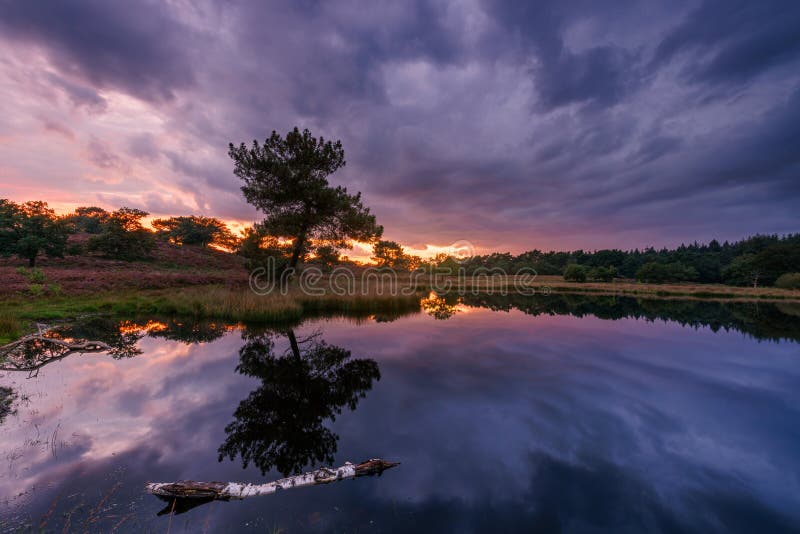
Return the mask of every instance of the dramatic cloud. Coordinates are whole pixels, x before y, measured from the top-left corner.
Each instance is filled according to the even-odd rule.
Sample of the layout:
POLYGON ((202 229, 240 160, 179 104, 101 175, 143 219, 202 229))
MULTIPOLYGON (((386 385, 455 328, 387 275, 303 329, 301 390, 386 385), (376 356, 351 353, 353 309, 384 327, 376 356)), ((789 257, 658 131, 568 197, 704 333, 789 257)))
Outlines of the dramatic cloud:
POLYGON ((0 97, 6 103, 0 125, 0 194, 17 199, 45 198, 61 209, 87 204, 132 205, 160 215, 194 212, 246 223, 259 215, 242 200, 226 154, 228 145, 301 126, 343 141, 349 165, 332 179, 362 193, 392 238, 419 249, 467 238, 480 250, 665 245, 684 241, 739 238, 751 233, 797 231, 795 212, 799 203, 797 140, 800 111, 800 6, 790 0, 767 2, 725 1, 516 2, 499 0, 384 2, 141 2, 111 3, 88 0, 50 4, 0 1, 0 97))

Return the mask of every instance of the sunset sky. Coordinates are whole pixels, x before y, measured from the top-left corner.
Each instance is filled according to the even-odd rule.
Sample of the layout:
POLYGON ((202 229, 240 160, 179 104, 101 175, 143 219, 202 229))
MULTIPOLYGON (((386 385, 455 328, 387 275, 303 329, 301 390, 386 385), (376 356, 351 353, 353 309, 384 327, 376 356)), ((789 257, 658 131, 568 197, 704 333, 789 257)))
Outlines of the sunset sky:
POLYGON ((110 2, 105 0, 61 2, 0 1, 0 198, 46 200, 61 211, 84 205, 139 207, 157 216, 200 214, 248 224, 259 216, 243 199, 227 153, 228 142, 263 140, 274 128, 283 134, 295 125, 343 142, 348 165, 330 180, 361 192, 386 229, 384 235, 417 251, 462 240, 473 242, 479 251, 659 246, 800 230, 800 1, 495 2, 491 1, 249 2, 230 1, 110 2))

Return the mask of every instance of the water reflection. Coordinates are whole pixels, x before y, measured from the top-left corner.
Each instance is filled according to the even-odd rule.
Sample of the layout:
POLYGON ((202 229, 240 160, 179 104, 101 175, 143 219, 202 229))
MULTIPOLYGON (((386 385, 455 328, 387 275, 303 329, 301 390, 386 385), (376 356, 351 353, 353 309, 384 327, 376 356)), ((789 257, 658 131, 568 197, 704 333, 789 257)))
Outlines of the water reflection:
POLYGON ((32 530, 143 531, 166 531, 169 519, 154 515, 163 505, 141 491, 146 481, 183 479, 260 482, 315 466, 379 456, 404 462, 404 468, 383 477, 196 509, 171 523, 172 531, 470 531, 796 531, 800 522, 799 395, 797 353, 800 325, 797 304, 665 301, 580 296, 520 297, 481 296, 439 300, 397 322, 392 316, 312 321, 300 325, 261 327, 155 318, 120 321, 94 318, 94 330, 79 324, 59 328, 60 336, 113 341, 133 358, 69 356, 29 381, 23 373, 6 373, 1 382, 18 396, 0 431, 0 454, 7 461, 0 473, 0 530, 32 530), (728 329, 779 342, 766 344, 723 332, 728 329), (445 310, 448 320, 439 321, 420 311, 445 310))
POLYGON ((346 407, 352 411, 380 377, 378 363, 371 359, 352 359, 350 350, 325 343, 319 331, 299 340, 292 329, 281 334, 269 332, 256 333, 244 332, 245 343, 239 351, 240 362, 236 369, 238 373, 260 379, 262 384, 241 401, 234 414, 235 420, 225 427, 227 438, 219 449, 219 459, 240 457, 245 468, 252 463, 265 473, 274 467, 285 476, 301 472, 307 465, 332 465, 339 437, 324 425, 335 418, 346 407), (275 354, 275 337, 286 336, 290 347, 281 355, 275 354))
POLYGON ((421 300, 421 307, 424 312, 438 320, 447 320, 458 312, 458 306, 461 302, 461 298, 450 297, 449 299, 445 297, 432 292, 429 296, 421 300))
POLYGON ((708 327, 713 331, 739 331, 760 340, 787 340, 800 341, 800 302, 761 302, 757 301, 735 302, 667 299, 642 299, 625 296, 599 296, 568 294, 537 295, 533 296, 489 294, 467 295, 439 295, 422 300, 421 306, 424 311, 438 319, 447 319, 469 308, 485 308, 495 311, 518 310, 530 316, 549 315, 567 315, 577 317, 594 316, 601 319, 616 320, 626 318, 669 321, 696 328, 701 326, 708 327))
POLYGON ((0 386, 0 426, 3 423, 7 415, 13 413, 13 407, 17 397, 16 392, 11 388, 0 386))

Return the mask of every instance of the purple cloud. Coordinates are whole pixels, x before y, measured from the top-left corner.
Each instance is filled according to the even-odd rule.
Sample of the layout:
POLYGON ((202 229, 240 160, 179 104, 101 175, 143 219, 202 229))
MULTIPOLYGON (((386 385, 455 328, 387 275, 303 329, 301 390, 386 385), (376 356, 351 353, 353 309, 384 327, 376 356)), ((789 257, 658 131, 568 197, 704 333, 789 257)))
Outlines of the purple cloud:
POLYGON ((98 190, 82 175, 98 165, 106 172, 123 172, 153 189, 135 196, 156 211, 187 207, 190 211, 248 222, 259 216, 243 200, 226 154, 227 143, 247 141, 298 125, 344 142, 349 165, 332 180, 364 193, 390 238, 418 246, 468 239, 482 249, 581 248, 669 245, 684 241, 737 238, 753 232, 797 232, 795 211, 800 199, 796 150, 800 79, 800 11, 794 2, 645 1, 604 4, 583 1, 523 3, 506 1, 337 3, 297 2, 206 2, 184 5, 137 2, 113 4, 83 0, 48 5, 0 1, 1 69, 11 80, 2 96, 12 109, 0 135, 30 136, 30 143, 0 149, 14 197, 26 194, 16 183, 46 183, 47 154, 32 144, 37 135, 57 135, 70 171, 83 187, 58 199, 67 204, 134 195, 127 176, 98 190), (72 139, 56 127, 26 126, 31 113, 73 133, 72 139), (44 95, 47 87, 65 96, 63 102, 44 95))

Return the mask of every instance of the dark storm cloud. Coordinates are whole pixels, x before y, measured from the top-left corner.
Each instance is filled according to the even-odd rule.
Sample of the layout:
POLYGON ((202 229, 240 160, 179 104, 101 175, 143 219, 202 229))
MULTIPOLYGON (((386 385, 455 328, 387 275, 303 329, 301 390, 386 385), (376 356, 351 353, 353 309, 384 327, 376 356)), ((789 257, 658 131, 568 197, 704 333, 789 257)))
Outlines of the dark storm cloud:
MULTIPOLYGON (((109 87, 147 101, 162 129, 136 131, 136 125, 124 124, 117 146, 95 146, 90 155, 95 164, 111 162, 103 153, 136 160, 209 215, 249 220, 256 214, 243 201, 227 155, 227 144, 265 138, 272 129, 284 132, 296 125, 343 141, 349 165, 332 180, 364 193, 390 237, 408 243, 443 243, 466 238, 481 246, 510 249, 664 245, 686 240, 741 237, 740 233, 797 231, 792 211, 800 199, 796 150, 800 119, 800 4, 790 1, 744 2, 688 0, 544 1, 476 0, 472 2, 277 2, 212 1, 189 4, 113 3, 86 0, 49 5, 0 1, 0 39, 13 44, 34 45, 45 52, 52 68, 42 77, 92 120, 111 112, 112 98, 101 91, 109 87)), ((106 140, 105 135, 61 118, 79 138, 106 140)), ((163 210, 182 203, 167 197, 152 197, 150 204, 163 210)))
POLYGON ((683 22, 674 29, 658 46, 654 55, 654 64, 667 62, 680 55, 686 56, 687 62, 682 70, 689 82, 717 84, 744 82, 771 68, 797 60, 800 55, 800 3, 790 0, 755 2, 744 0, 707 0, 687 14, 683 22))
POLYGON ((153 2, 108 2, 101 0, 89 0, 42 2, 23 2, 9 0, 0 2, 0 27, 6 36, 42 46, 62 71, 83 77, 97 87, 112 87, 146 99, 163 99, 172 97, 174 89, 190 86, 193 79, 192 69, 188 62, 185 48, 193 39, 187 28, 174 19, 165 4, 153 2))
POLYGON ((638 53, 613 45, 591 46, 580 52, 571 51, 565 46, 563 38, 564 31, 571 18, 582 16, 580 11, 586 11, 588 6, 580 6, 576 3, 551 1, 541 2, 518 2, 511 0, 487 2, 488 11, 494 15, 498 23, 514 38, 523 43, 522 54, 528 56, 541 104, 546 110, 574 103, 591 103, 602 107, 617 104, 639 84, 640 76, 636 66, 639 62, 638 53))

